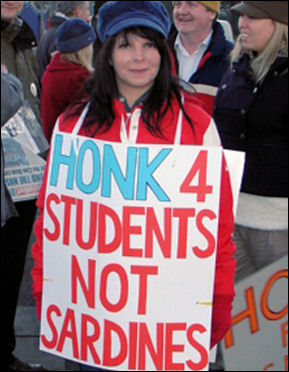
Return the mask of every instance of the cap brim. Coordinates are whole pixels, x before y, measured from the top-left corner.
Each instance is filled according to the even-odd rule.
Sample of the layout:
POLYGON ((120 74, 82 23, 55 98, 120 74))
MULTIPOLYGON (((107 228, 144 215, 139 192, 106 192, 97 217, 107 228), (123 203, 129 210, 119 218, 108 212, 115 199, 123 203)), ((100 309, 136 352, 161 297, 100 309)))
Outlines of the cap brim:
POLYGON ((146 27, 151 28, 160 33, 166 38, 167 38, 167 36, 164 31, 162 27, 157 24, 157 22, 149 21, 151 20, 144 20, 143 16, 142 18, 141 18, 136 17, 134 18, 126 18, 125 20, 119 21, 115 24, 112 25, 108 31, 107 29, 107 35, 109 36, 113 36, 125 29, 133 27, 146 27))
POLYGON ((265 18, 269 18, 267 14, 263 11, 257 8, 252 6, 247 3, 241 3, 236 5, 231 8, 231 11, 238 13, 240 15, 246 15, 250 17, 261 19, 265 18))

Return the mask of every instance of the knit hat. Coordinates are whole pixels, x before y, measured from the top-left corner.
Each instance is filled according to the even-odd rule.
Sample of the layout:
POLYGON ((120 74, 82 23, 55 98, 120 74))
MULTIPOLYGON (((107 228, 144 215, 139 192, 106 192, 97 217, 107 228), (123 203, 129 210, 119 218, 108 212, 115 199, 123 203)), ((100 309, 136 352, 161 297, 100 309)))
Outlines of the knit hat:
POLYGON ((212 11, 218 14, 220 13, 220 9, 221 1, 197 1, 202 4, 207 8, 212 11))
MULTIPOLYGON (((207 8, 212 11, 218 14, 220 13, 220 11, 221 1, 199 1, 197 2, 202 4, 207 8)), ((175 6, 176 1, 173 1, 173 5, 175 6)))
POLYGON ((248 15, 248 16, 260 19, 269 18, 277 22, 283 23, 288 25, 288 1, 245 1, 232 7, 231 10, 243 15, 248 15))
POLYGON ((96 36, 94 29, 90 25, 84 21, 80 19, 71 19, 66 21, 57 29, 56 34, 56 49, 62 53, 72 53, 82 49, 95 42, 96 36))
POLYGON ((166 8, 160 1, 109 1, 99 9, 98 20, 98 25, 97 29, 100 40, 104 42, 108 36, 113 36, 125 29, 132 27, 147 27, 159 32, 167 39, 171 28, 171 22, 170 17, 166 8))

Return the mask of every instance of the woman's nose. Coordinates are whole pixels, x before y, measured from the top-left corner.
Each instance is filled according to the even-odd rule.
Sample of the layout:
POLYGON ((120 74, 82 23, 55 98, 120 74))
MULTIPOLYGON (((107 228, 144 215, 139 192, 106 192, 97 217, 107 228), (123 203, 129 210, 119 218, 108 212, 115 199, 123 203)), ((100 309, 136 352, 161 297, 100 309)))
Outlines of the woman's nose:
POLYGON ((142 61, 144 58, 144 51, 142 47, 138 47, 134 48, 132 52, 133 56, 133 59, 138 61, 142 61))

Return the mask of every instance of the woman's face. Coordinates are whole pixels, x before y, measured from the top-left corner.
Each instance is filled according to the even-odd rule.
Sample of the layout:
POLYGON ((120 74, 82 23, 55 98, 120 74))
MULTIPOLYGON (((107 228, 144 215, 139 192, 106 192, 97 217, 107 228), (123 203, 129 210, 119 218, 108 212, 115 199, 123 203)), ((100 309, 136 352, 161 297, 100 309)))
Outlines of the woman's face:
POLYGON ((153 86, 155 80, 159 72, 161 61, 161 57, 157 47, 154 42, 140 37, 133 34, 129 34, 126 41, 124 36, 120 34, 117 37, 112 53, 112 64, 114 68, 116 77, 117 85, 120 93, 125 97, 134 95, 138 98, 153 86))
POLYGON ((270 19, 259 19, 251 18, 246 15, 242 15, 239 20, 239 27, 241 34, 241 39, 244 47, 249 50, 255 51, 259 53, 263 52, 269 43, 273 35, 275 30, 275 26, 274 22, 270 19))

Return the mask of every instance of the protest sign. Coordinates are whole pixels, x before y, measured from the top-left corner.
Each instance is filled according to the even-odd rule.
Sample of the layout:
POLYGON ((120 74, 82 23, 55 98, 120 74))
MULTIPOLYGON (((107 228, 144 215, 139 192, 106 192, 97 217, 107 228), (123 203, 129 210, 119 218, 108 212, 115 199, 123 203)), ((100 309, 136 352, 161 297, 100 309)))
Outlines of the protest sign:
POLYGON ((46 162, 38 155, 43 153, 48 150, 49 146, 42 129, 33 112, 28 102, 24 100, 23 104, 14 116, 8 120, 1 129, 1 137, 3 148, 5 163, 5 183, 14 202, 26 201, 37 198, 38 193, 41 186, 46 162))
POLYGON ((222 346, 224 354, 225 366, 226 370, 245 371, 288 371, 288 256, 287 256, 237 284, 236 287, 236 295, 233 308, 233 326, 226 336, 222 346))
POLYGON ((46 163, 43 159, 31 152, 27 147, 11 138, 6 133, 2 133, 1 137, 3 148, 5 155, 5 167, 4 171, 5 183, 14 202, 25 201, 35 199, 37 198, 43 179, 43 175, 46 163))
POLYGON ((29 151, 35 154, 43 153, 48 150, 49 146, 48 142, 43 133, 42 128, 40 124, 37 120, 34 113, 29 104, 28 101, 24 101, 23 104, 14 116, 8 120, 6 124, 1 128, 1 137, 4 133, 4 135, 14 140, 20 144, 25 146, 29 151))
POLYGON ((221 148, 209 148, 189 146, 128 145, 104 142, 89 138, 56 132, 52 144, 45 203, 43 246, 44 252, 44 275, 40 346, 41 350, 85 364, 115 370, 188 370, 199 371, 208 369, 213 291, 219 211, 221 169, 223 153, 221 148))

